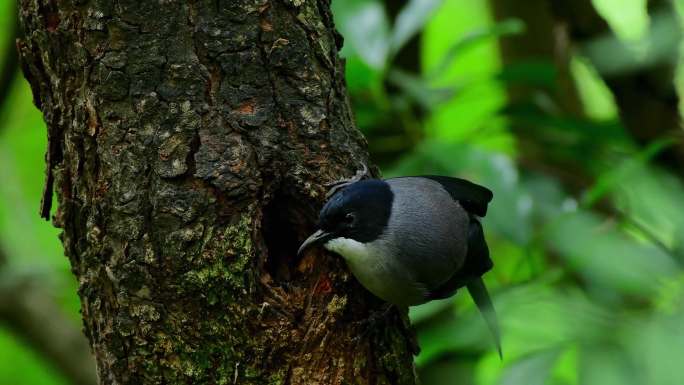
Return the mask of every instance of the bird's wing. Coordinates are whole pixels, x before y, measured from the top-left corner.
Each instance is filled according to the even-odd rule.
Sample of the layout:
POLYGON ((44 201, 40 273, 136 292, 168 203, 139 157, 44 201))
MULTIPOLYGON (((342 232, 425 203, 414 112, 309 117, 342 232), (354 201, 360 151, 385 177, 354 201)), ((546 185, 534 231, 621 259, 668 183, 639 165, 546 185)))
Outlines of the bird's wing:
POLYGON ((500 335, 496 313, 493 306, 487 290, 481 276, 493 267, 489 252, 481 225, 477 218, 471 217, 469 226, 468 243, 468 251, 462 268, 451 278, 441 286, 429 293, 427 298, 432 299, 437 299, 446 298, 452 295, 461 287, 466 286, 470 294, 486 322, 493 336, 500 356, 502 355, 500 335))
POLYGON ((429 179, 438 182, 450 195, 453 199, 459 202, 464 209, 473 214, 483 217, 486 215, 488 203, 492 200, 493 196, 492 191, 484 187, 466 180, 458 178, 443 176, 426 175, 421 177, 429 179))
POLYGON ((431 291, 428 298, 433 299, 438 299, 447 298, 453 295, 459 289, 468 284, 472 280, 477 279, 490 270, 493 266, 489 253, 488 247, 484 238, 482 226, 477 218, 471 217, 468 232, 468 241, 467 254, 461 268, 447 281, 439 287, 431 291))

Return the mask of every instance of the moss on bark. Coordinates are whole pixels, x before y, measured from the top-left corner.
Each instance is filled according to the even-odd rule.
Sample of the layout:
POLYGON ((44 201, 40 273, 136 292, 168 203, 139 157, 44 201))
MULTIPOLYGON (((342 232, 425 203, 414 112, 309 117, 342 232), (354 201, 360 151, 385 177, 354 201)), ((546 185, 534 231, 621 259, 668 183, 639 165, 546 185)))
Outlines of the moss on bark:
POLYGON ((402 315, 394 314, 375 332, 356 343, 351 340, 359 333, 357 322, 377 303, 351 278, 341 260, 322 253, 300 260, 296 256, 297 243, 310 232, 324 195, 323 183, 351 174, 367 156, 365 141, 354 126, 345 91, 342 61, 337 57, 342 40, 335 32, 327 0, 278 1, 252 0, 213 1, 63 0, 22 0, 20 16, 26 36, 17 43, 25 73, 48 126, 47 181, 42 213, 49 216, 53 180, 59 203, 53 222, 64 229, 62 239, 80 288, 84 328, 96 356, 101 384, 414 384, 412 356, 402 315))

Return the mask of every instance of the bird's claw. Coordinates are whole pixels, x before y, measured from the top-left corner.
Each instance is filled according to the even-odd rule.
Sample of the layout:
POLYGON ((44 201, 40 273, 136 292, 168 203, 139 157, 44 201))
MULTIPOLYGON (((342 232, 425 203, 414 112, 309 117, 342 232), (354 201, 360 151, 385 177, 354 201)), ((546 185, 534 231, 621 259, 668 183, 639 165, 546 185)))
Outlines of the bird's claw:
POLYGON ((329 187, 329 189, 326 195, 326 199, 328 199, 334 195, 339 191, 354 183, 371 177, 368 166, 363 162, 361 161, 362 169, 357 171, 353 177, 347 179, 343 179, 333 182, 327 184, 324 186, 329 187))

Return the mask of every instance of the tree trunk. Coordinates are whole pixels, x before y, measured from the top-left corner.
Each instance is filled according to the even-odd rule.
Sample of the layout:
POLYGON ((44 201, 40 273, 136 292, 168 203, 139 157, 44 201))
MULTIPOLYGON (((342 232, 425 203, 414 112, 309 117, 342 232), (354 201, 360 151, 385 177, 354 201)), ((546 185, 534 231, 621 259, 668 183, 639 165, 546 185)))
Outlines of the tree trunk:
POLYGON ((49 217, 53 179, 59 203, 53 222, 63 229, 62 241, 79 283, 85 332, 95 354, 101 384, 415 384, 412 351, 405 314, 394 313, 366 335, 357 322, 380 303, 358 285, 339 258, 318 251, 299 261, 295 255, 298 245, 312 229, 325 193, 324 183, 352 174, 367 159, 366 142, 354 126, 345 91, 342 63, 337 54, 342 41, 334 30, 328 0, 139 1, 135 0, 22 0, 20 16, 26 37, 18 42, 23 69, 48 126, 47 179, 42 215, 49 217))

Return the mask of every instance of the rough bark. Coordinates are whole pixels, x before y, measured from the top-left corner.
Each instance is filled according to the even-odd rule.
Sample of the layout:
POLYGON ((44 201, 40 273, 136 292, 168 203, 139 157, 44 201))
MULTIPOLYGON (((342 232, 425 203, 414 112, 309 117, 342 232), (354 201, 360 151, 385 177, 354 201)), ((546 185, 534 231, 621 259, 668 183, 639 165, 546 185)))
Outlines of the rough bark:
POLYGON ((367 157, 365 141, 354 126, 345 91, 342 64, 337 54, 342 41, 334 30, 327 0, 140 1, 136 0, 22 0, 20 16, 26 35, 18 44, 24 72, 32 86, 35 104, 42 110, 48 127, 47 180, 42 215, 49 216, 53 179, 59 202, 53 222, 63 229, 62 241, 80 286, 84 328, 95 354, 101 383, 150 384, 415 384, 410 345, 403 315, 394 313, 370 334, 362 334, 358 324, 377 303, 355 282, 339 259, 318 251, 299 261, 296 257, 297 244, 311 231, 325 192, 324 183, 353 173, 367 157))

